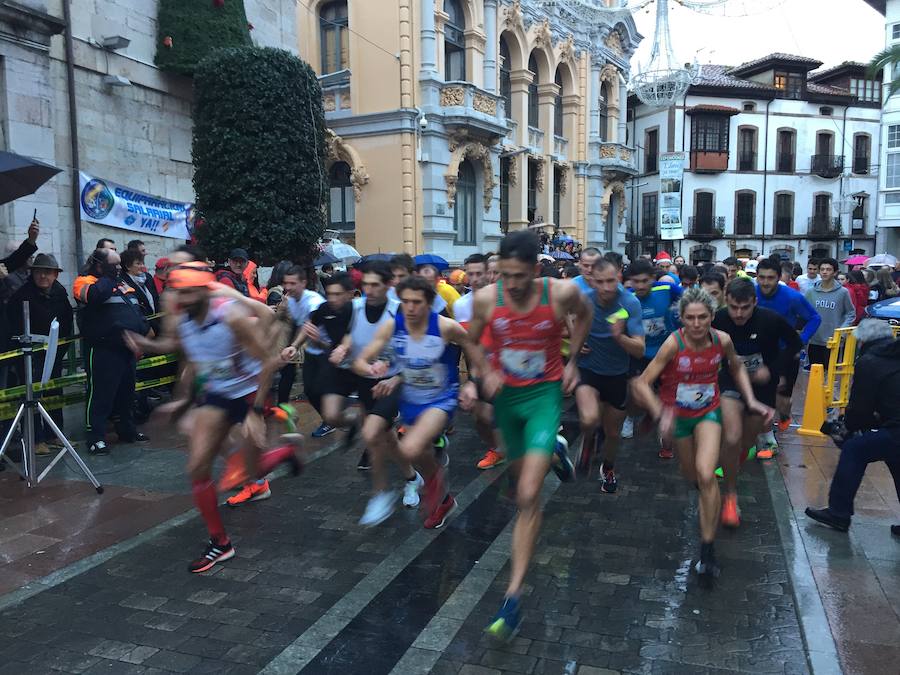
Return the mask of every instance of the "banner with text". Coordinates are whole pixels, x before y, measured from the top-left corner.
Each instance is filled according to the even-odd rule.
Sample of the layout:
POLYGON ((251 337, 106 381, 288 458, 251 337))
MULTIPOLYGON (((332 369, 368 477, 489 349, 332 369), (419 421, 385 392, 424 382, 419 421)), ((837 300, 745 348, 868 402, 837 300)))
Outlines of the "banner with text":
POLYGON ((659 223, 661 239, 666 240, 684 239, 684 231, 681 216, 681 196, 683 175, 686 153, 682 152, 661 153, 659 161, 660 186, 659 197, 659 223))
POLYGON ((117 228, 183 240, 191 240, 196 207, 191 203, 175 202, 134 190, 124 186, 80 172, 79 178, 80 188, 80 207, 82 219, 117 228))

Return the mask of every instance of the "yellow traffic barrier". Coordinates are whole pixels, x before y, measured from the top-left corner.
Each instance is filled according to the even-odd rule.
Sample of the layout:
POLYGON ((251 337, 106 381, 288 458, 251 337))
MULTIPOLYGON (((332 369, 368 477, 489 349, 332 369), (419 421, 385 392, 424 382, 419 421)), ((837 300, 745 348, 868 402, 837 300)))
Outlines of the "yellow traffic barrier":
POLYGON ((822 364, 813 364, 810 371, 802 422, 798 432, 801 436, 822 437, 826 436, 820 430, 825 420, 826 408, 825 403, 824 370, 822 364))

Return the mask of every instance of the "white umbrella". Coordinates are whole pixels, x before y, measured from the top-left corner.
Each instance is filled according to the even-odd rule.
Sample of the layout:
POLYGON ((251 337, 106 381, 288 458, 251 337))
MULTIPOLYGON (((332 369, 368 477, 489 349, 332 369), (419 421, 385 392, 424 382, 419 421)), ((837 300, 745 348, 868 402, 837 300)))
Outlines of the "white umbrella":
POLYGON ((355 248, 338 240, 334 239, 326 246, 324 250, 337 258, 342 260, 346 263, 354 263, 362 257, 355 248))
POLYGON ((898 261, 897 257, 886 253, 883 253, 868 259, 867 264, 866 262, 867 267, 880 267, 885 266, 894 267, 898 261))

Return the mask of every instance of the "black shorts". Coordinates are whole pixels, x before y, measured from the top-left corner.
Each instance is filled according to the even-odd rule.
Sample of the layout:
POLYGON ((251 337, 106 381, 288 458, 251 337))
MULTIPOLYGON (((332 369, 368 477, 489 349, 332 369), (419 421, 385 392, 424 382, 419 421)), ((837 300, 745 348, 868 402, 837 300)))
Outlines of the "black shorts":
POLYGON ((638 359, 632 358, 630 360, 630 370, 627 377, 631 378, 638 377, 644 372, 652 360, 652 357, 643 357, 638 359))
MULTIPOLYGON (((771 383, 762 387, 752 386, 753 394, 756 400, 767 406, 774 408, 776 401, 776 393, 777 383, 771 383)), ((721 393, 722 397, 732 398, 739 401, 744 402, 743 397, 737 389, 727 388, 722 388, 721 393)))
POLYGON ((400 386, 395 387, 393 392, 389 397, 375 398, 373 395, 372 390, 377 383, 382 380, 359 377, 357 377, 357 390, 359 395, 359 399, 366 413, 370 415, 375 415, 385 419, 390 425, 398 415, 400 386))
POLYGON ((255 392, 246 396, 235 399, 230 399, 218 394, 210 393, 204 394, 198 401, 198 407, 208 406, 217 408, 224 411, 227 419, 232 425, 242 423, 250 409, 255 398, 256 394, 255 392))
POLYGON ((579 387, 588 386, 596 390, 601 401, 610 405, 614 408, 621 411, 625 410, 628 397, 628 373, 611 376, 598 374, 588 369, 579 368, 580 378, 579 387))
POLYGON ((326 361, 319 374, 321 390, 321 395, 338 395, 344 397, 348 397, 357 391, 358 384, 360 378, 349 369, 339 368, 326 361))
POLYGON ((784 374, 785 379, 785 383, 783 387, 779 387, 777 393, 782 396, 790 398, 792 394, 795 384, 798 378, 800 367, 800 362, 799 358, 794 358, 784 374))

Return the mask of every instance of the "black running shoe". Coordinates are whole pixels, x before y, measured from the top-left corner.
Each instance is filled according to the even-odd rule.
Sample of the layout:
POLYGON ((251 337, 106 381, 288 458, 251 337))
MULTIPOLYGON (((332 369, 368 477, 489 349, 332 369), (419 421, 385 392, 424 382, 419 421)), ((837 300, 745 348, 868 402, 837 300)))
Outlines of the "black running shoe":
POLYGON ((107 446, 106 442, 101 440, 94 443, 89 446, 88 451, 89 455, 109 455, 110 453, 109 447, 107 446))
POLYGON ((890 529, 893 536, 895 536, 900 537, 900 525, 891 525, 890 529))
POLYGON ((355 419, 348 428, 342 445, 343 451, 349 450, 352 448, 359 434, 361 426, 361 422, 359 419, 355 419))
POLYGON ((614 469, 607 469, 604 464, 601 464, 599 473, 600 475, 599 479, 601 482, 601 492, 610 494, 615 493, 617 489, 617 480, 614 469))
POLYGON ((193 573, 199 573, 204 572, 210 569, 216 564, 233 558, 235 554, 234 548, 230 542, 223 544, 216 544, 210 540, 204 553, 201 557, 193 561, 189 566, 189 571, 193 573))
POLYGON ((710 581, 716 578, 720 575, 721 569, 716 561, 714 550, 714 543, 701 543, 700 559, 695 565, 694 569, 701 578, 702 581, 710 581))
POLYGON ((367 449, 365 449, 360 457, 356 468, 360 471, 367 471, 371 469, 371 464, 369 455, 367 449))

